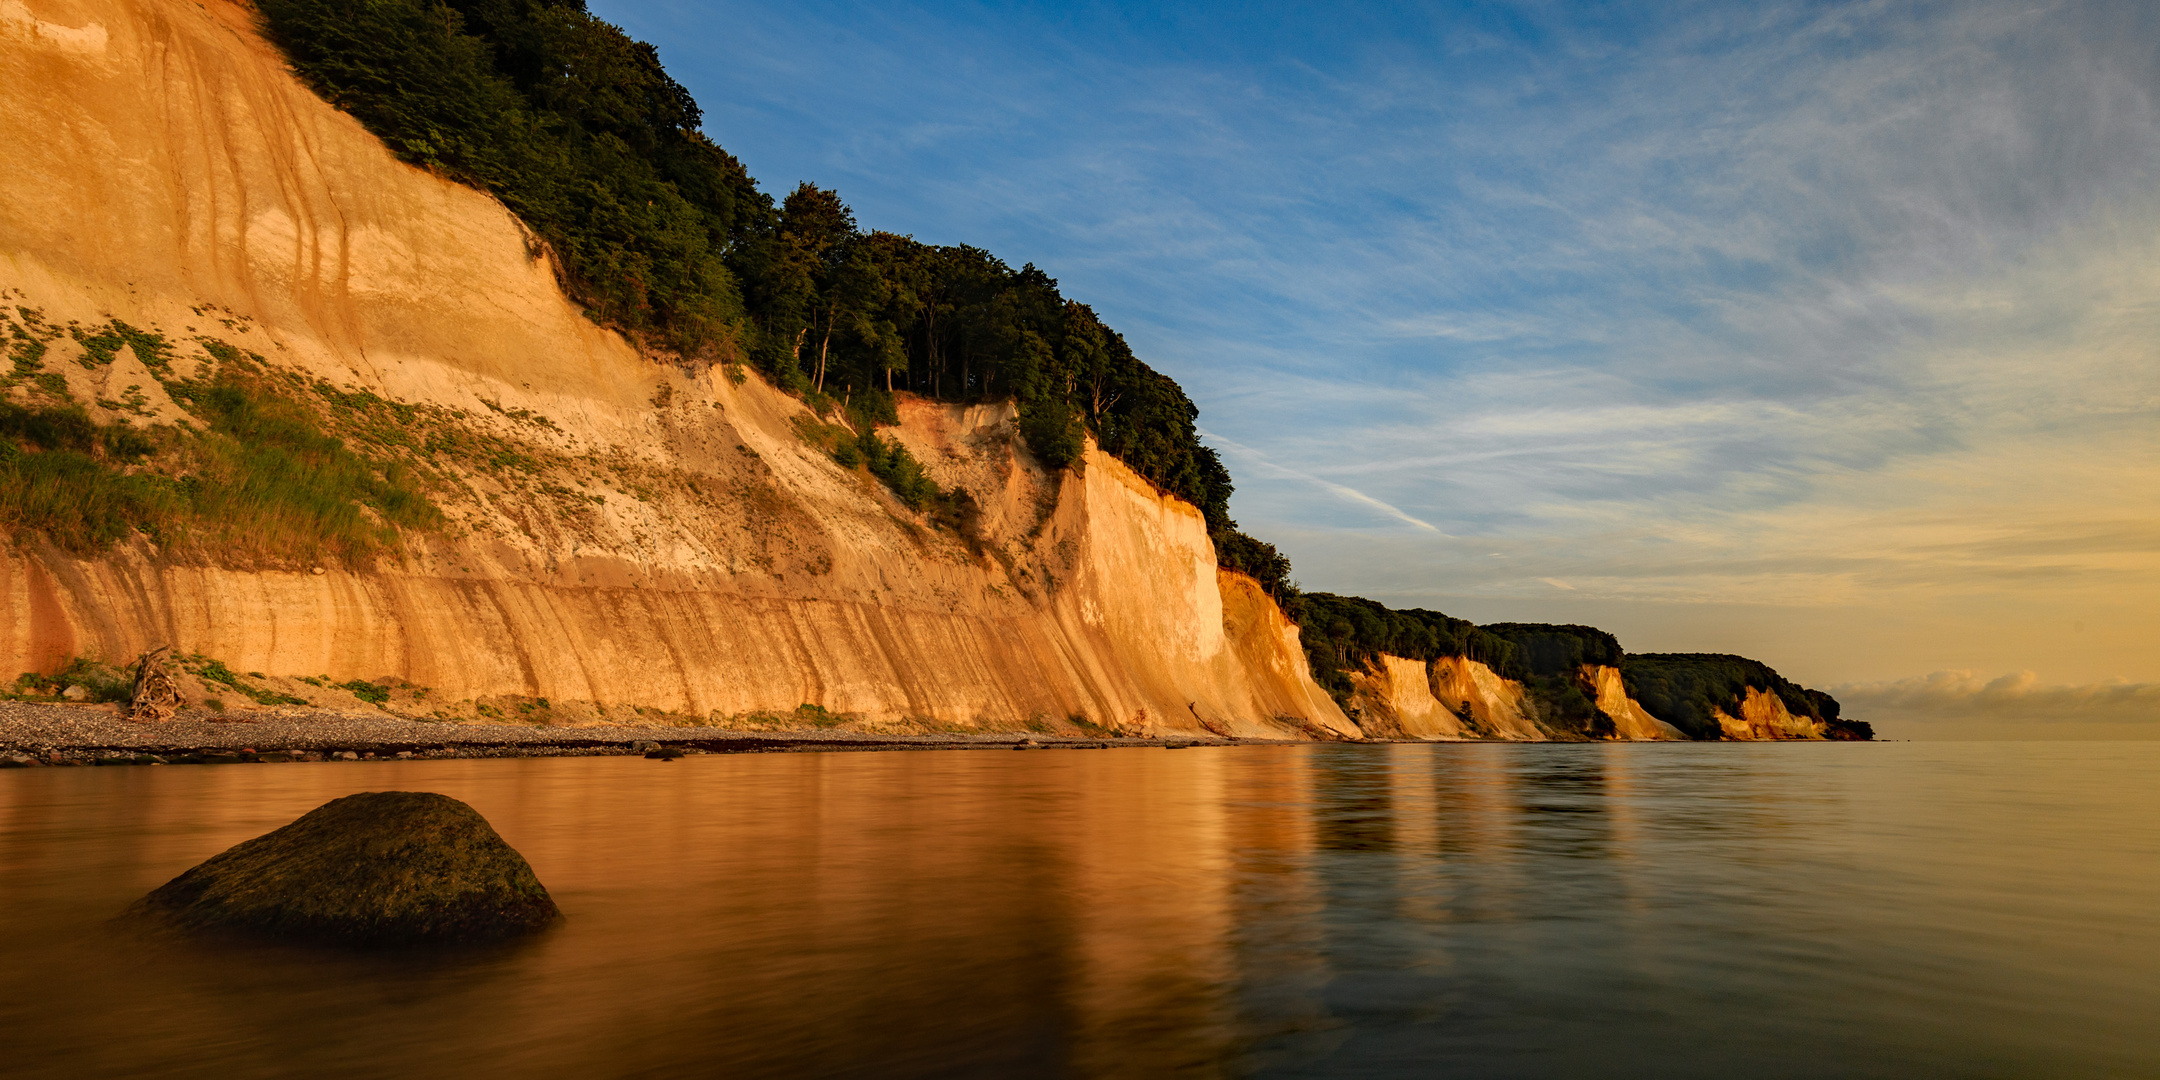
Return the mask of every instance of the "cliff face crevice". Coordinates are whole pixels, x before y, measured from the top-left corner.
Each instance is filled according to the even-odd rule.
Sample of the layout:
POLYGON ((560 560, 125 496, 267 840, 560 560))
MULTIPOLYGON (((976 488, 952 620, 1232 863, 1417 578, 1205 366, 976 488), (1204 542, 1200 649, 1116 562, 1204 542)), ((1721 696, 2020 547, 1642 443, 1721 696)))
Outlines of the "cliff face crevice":
MULTIPOLYGON (((966 535, 930 524, 860 470, 843 468, 802 434, 823 420, 753 376, 681 368, 592 325, 563 295, 521 225, 493 199, 398 162, 357 124, 296 83, 238 5, 152 0, 0 1, 0 151, 12 164, 0 205, 0 289, 52 327, 122 320, 176 344, 172 373, 150 370, 127 349, 101 362, 62 337, 41 361, 50 372, 161 387, 212 369, 214 345, 254 353, 265 371, 348 409, 344 437, 398 448, 420 429, 456 434, 451 451, 405 449, 449 521, 368 565, 244 564, 134 541, 89 558, 28 538, 0 556, 0 658, 25 671, 77 653, 121 661, 154 644, 220 658, 239 671, 410 680, 446 704, 497 695, 647 707, 721 722, 814 706, 873 725, 1016 728, 1074 724, 1147 732, 1356 736, 1357 730, 1311 679, 1295 628, 1250 580, 1219 572, 1202 516, 1090 445, 1077 469, 1047 474, 1017 439, 1010 407, 903 400, 897 437, 945 488, 965 488, 982 512, 966 535)), ((144 424, 181 411, 162 396, 130 414, 144 424)))
POLYGON ((1436 659, 1429 666, 1430 687, 1433 697, 1456 714, 1467 718, 1472 729, 1484 737, 1516 741, 1538 741, 1548 736, 1535 722, 1525 689, 1521 683, 1501 677, 1484 663, 1456 656, 1436 659))

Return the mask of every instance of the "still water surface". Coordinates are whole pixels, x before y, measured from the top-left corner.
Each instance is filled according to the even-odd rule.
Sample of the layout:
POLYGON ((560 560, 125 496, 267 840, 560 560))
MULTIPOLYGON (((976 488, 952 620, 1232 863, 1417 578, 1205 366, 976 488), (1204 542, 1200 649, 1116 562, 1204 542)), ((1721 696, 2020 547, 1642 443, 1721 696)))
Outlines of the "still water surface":
POLYGON ((2050 1077, 2160 1076, 2160 743, 1785 745, 1353 746, 800 754, 651 761, 627 758, 28 770, 0 773, 0 1071, 12 1076, 1219 1075, 1287 1076, 2050 1077), (528 858, 568 916, 555 932, 515 948, 432 957, 150 944, 107 921, 135 898, 200 860, 345 793, 379 789, 436 790, 471 802, 528 858))

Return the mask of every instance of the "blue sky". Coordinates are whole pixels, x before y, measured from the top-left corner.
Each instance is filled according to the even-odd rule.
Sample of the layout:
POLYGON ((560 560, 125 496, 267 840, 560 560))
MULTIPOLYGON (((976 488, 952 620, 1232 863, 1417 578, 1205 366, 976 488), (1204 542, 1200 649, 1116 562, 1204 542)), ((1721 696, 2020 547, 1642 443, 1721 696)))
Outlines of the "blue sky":
POLYGON ((750 3, 604 2, 592 10, 651 42, 706 109, 706 128, 776 194, 805 179, 839 189, 866 225, 1038 263, 1186 388, 1240 483, 1233 510, 1248 530, 1286 548, 1304 585, 1482 618, 1579 619, 1615 629, 1631 649, 1740 650, 1814 684, 1884 683, 1937 671, 2038 672, 2042 682, 2160 681, 2160 183, 2160 5, 2137 3, 1392 4, 1345 7, 750 3))

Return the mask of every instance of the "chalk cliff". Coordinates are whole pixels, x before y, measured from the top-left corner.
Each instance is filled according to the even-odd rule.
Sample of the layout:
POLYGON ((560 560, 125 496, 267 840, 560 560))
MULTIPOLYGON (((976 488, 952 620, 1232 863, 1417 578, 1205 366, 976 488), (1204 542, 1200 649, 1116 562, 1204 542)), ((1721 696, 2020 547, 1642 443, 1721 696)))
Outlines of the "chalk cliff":
POLYGON ((1362 730, 1376 737, 1427 739, 1459 739, 1472 734, 1452 707, 1435 696, 1433 677, 1425 662, 1383 654, 1365 671, 1352 673, 1354 719, 1362 730))
POLYGON ((1748 687, 1741 704, 1738 718, 1719 708, 1713 714, 1727 740, 1821 739, 1826 737, 1825 724, 1810 717, 1793 715, 1778 694, 1755 687, 1748 687))
POLYGON ((1683 740, 1687 737, 1675 726, 1650 714, 1643 706, 1627 694, 1619 668, 1608 665, 1594 665, 1584 670, 1584 678, 1595 688, 1595 706, 1610 719, 1619 737, 1631 740, 1683 740))
MULTIPOLYGON (((1557 737, 1582 738, 1541 721, 1537 704, 1524 683, 1501 676, 1484 663, 1458 656, 1425 662, 1383 654, 1364 670, 1353 674, 1350 713, 1360 728, 1373 737, 1428 739, 1493 738, 1514 741, 1541 741, 1557 737)), ((1619 669, 1608 665, 1584 665, 1578 678, 1612 726, 1612 737, 1630 741, 1683 740, 1687 737, 1676 727, 1656 717, 1626 693, 1619 669)), ((1734 720, 1727 729, 1743 731, 1733 738, 1803 738, 1807 722, 1788 713, 1778 720, 1750 697, 1747 716, 1763 718, 1758 726, 1734 720)))
POLYGON ((1540 740, 1547 737, 1531 717, 1524 688, 1521 683, 1501 677, 1484 663, 1458 656, 1435 659, 1430 666, 1430 679, 1433 695, 1449 710, 1468 717, 1472 728, 1486 737, 1520 741, 1540 740))
MULTIPOLYGON (((1016 436, 1010 409, 903 400, 898 434, 944 487, 965 487, 982 511, 965 529, 938 528, 804 437, 818 422, 800 402, 737 370, 682 368, 595 326, 562 295, 543 247, 494 199, 399 162, 359 125, 295 82, 239 5, 213 0, 0 0, 0 281, 8 305, 53 326, 121 321, 176 344, 168 371, 127 347, 103 358, 59 337, 40 362, 100 417, 167 423, 186 416, 163 389, 213 365, 213 345, 245 351, 297 388, 352 405, 345 437, 396 443, 417 424, 458 432, 467 451, 418 457, 450 522, 369 566, 293 565, 273 551, 226 559, 165 551, 140 540, 88 558, 28 539, 0 557, 0 662, 26 671, 75 653, 122 659, 156 643, 223 659, 238 671, 410 680, 449 716, 491 699, 526 699, 581 718, 635 705, 723 723, 815 706, 869 727, 1110 728, 1115 730, 1354 738, 1359 731, 1311 678, 1295 627, 1251 581, 1219 571, 1202 517, 1090 445, 1079 469, 1046 473, 1016 436)), ((1467 680, 1495 731, 1532 738, 1507 690, 1467 680)), ((1452 714, 1414 704, 1400 722, 1420 734, 1446 735, 1452 714)))

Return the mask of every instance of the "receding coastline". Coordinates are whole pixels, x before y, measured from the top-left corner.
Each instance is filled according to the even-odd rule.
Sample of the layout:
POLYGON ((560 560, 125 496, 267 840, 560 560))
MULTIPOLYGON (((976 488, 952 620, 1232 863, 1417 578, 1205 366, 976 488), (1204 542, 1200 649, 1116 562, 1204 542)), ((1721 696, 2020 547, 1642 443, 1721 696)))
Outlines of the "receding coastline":
MULTIPOLYGON (((1113 732, 1098 736, 1017 731, 901 733, 813 728, 727 728, 683 718, 671 724, 559 726, 453 722, 337 710, 290 710, 229 714, 146 725, 129 721, 110 705, 68 705, 0 701, 0 767, 220 764, 522 757, 613 756, 917 750, 1180 748, 1250 745, 1312 745, 1312 739, 1183 736, 1113 732)), ((1368 738, 1331 740, 1360 745, 1423 744, 1435 741, 1515 744, 1505 739, 1368 738)))

